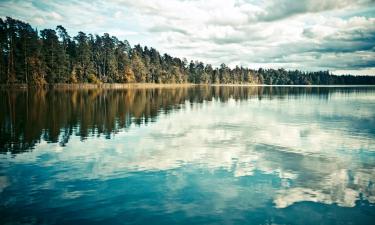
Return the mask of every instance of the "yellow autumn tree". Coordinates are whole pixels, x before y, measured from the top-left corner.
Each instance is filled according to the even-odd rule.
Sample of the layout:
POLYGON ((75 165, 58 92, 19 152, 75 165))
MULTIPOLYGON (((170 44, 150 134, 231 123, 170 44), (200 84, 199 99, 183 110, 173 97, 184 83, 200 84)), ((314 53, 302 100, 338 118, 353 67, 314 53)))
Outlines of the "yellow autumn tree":
POLYGON ((126 67, 124 73, 124 77, 123 79, 125 83, 131 83, 135 82, 135 76, 133 71, 130 67, 126 67))

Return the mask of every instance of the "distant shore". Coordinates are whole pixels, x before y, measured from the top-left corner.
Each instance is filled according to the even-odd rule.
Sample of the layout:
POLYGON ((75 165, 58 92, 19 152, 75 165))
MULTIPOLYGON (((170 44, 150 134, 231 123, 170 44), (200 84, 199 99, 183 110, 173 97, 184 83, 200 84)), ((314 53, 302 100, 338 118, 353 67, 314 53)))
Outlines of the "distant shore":
POLYGON ((257 84, 199 84, 187 83, 171 84, 149 83, 114 83, 92 84, 83 83, 81 84, 71 84, 62 83, 58 84, 49 84, 42 86, 22 84, 0 84, 0 90, 7 90, 11 89, 16 90, 21 90, 30 88, 35 89, 39 88, 52 89, 64 90, 91 89, 130 89, 153 88, 176 88, 198 86, 202 86, 225 87, 367 87, 375 87, 375 85, 279 85, 257 84))

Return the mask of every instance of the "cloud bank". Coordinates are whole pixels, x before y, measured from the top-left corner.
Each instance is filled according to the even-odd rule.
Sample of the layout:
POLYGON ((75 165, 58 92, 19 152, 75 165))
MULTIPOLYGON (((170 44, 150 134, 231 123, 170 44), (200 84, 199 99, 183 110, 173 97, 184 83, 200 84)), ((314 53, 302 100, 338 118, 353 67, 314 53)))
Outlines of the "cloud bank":
POLYGON ((107 32, 122 39, 128 39, 131 44, 140 44, 154 47, 165 53, 178 57, 203 61, 217 66, 224 62, 231 67, 238 65, 254 68, 260 67, 311 70, 329 70, 339 74, 351 73, 375 75, 375 0, 328 0, 323 2, 310 0, 293 1, 281 0, 166 0, 162 1, 140 0, 83 1, 71 0, 62 2, 56 1, 7 1, 0 2, 0 16, 10 16, 24 20, 40 28, 54 27, 62 23, 73 35, 80 30, 89 33, 102 33, 107 32))

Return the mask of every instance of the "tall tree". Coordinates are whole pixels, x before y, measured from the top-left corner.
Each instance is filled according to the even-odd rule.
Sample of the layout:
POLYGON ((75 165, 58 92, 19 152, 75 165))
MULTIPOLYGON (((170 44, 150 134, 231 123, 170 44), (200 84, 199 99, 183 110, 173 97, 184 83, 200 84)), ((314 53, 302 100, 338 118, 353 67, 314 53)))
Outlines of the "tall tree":
POLYGON ((77 36, 74 37, 74 39, 77 43, 76 48, 77 61, 74 66, 74 69, 78 80, 82 82, 87 82, 89 74, 94 73, 94 68, 93 64, 92 57, 91 58, 92 51, 88 42, 88 36, 83 32, 79 32, 77 36))
POLYGON ((136 81, 139 82, 145 82, 146 80, 146 69, 144 64, 142 61, 141 57, 137 51, 133 51, 132 54, 131 60, 132 64, 132 69, 135 75, 136 81))
POLYGON ((61 75, 63 70, 64 64, 64 62, 60 61, 60 56, 62 51, 62 47, 59 42, 58 37, 55 30, 49 29, 45 29, 41 31, 41 35, 43 43, 43 47, 42 49, 44 61, 46 65, 46 78, 49 83, 53 83, 60 82, 62 79, 61 75))
POLYGON ((68 51, 68 48, 70 44, 71 40, 71 38, 66 30, 63 26, 59 25, 56 28, 58 35, 60 39, 60 50, 57 55, 57 57, 60 63, 60 67, 58 72, 59 82, 67 82, 69 78, 70 73, 72 66, 70 62, 68 51))

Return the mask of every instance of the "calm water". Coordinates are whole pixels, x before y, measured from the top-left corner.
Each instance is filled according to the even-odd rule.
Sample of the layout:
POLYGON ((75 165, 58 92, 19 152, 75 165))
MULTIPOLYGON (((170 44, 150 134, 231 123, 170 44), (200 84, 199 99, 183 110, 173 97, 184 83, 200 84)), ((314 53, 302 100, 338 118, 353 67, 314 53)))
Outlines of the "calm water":
POLYGON ((375 218, 375 87, 330 88, 264 87, 197 87, 173 89, 66 91, 0 91, 0 224, 223 224, 374 224, 375 218))

